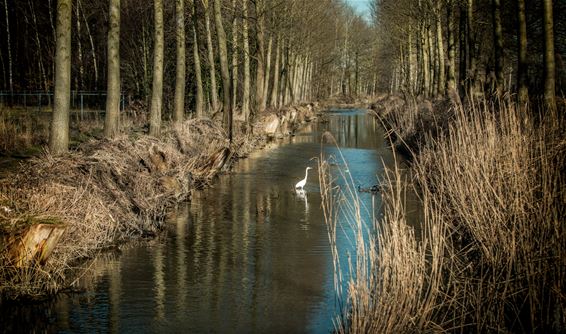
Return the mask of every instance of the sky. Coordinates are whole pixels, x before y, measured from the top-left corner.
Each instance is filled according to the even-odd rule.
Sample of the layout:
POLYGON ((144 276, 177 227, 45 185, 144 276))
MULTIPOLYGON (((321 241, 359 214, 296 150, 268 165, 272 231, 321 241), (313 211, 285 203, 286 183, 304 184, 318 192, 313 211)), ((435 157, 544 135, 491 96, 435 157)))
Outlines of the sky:
POLYGON ((347 2, 351 7, 355 9, 358 14, 362 14, 365 18, 369 17, 369 2, 372 0, 346 0, 346 4, 347 2))

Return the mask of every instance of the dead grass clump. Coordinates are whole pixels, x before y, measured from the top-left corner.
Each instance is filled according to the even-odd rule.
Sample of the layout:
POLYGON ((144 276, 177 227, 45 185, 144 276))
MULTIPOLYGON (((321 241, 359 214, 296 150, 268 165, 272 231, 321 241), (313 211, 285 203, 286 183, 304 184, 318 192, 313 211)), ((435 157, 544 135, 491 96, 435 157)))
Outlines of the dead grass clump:
MULTIPOLYGON (((190 190, 198 182, 208 182, 226 160, 227 143, 219 129, 206 121, 188 121, 173 132, 165 134, 163 141, 147 136, 132 140, 124 136, 110 140, 93 141, 82 145, 77 152, 56 157, 47 153, 34 159, 11 178, 0 181, 0 201, 11 211, 2 213, 0 224, 5 234, 12 234, 23 228, 20 217, 53 217, 66 224, 66 231, 44 268, 33 263, 25 270, 9 270, 10 266, 5 266, 0 276, 0 295, 16 296, 35 291, 48 292, 42 288, 52 283, 60 289, 70 282, 69 277, 78 260, 86 258, 123 240, 155 233, 168 208, 190 196, 190 190), (22 275, 28 269, 31 274, 22 275), (50 283, 44 280, 50 278, 50 283)), ((0 255, 8 252, 7 245, 1 245, 0 255)))

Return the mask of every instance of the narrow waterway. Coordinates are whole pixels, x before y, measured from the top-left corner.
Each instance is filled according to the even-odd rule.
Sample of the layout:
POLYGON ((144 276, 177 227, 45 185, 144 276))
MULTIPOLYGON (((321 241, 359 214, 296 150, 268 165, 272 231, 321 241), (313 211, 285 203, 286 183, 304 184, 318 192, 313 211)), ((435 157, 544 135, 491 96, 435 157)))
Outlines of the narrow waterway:
MULTIPOLYGON (((45 307, 24 309, 9 317, 6 329, 43 332, 126 332, 193 333, 327 333, 333 330, 333 320, 337 311, 333 280, 333 265, 327 230, 322 213, 315 158, 320 156, 321 148, 328 154, 337 154, 337 148, 332 145, 321 145, 322 134, 328 130, 334 135, 348 164, 347 169, 359 185, 366 186, 376 184, 378 175, 385 165, 393 164, 393 157, 384 140, 383 128, 362 110, 333 110, 325 123, 312 122, 293 137, 282 140, 238 163, 233 172, 220 177, 211 188, 195 194, 191 203, 183 204, 167 223, 165 233, 151 242, 128 247, 116 255, 107 255, 91 265, 96 277, 87 279, 90 285, 83 293, 62 295, 45 307), (304 177, 306 166, 315 168, 310 171, 304 194, 298 194, 293 188, 295 183, 304 177)), ((345 223, 338 235, 339 248, 344 254, 355 251, 350 244, 348 227, 345 223)), ((364 193, 360 197, 367 207, 379 207, 379 195, 364 193)))

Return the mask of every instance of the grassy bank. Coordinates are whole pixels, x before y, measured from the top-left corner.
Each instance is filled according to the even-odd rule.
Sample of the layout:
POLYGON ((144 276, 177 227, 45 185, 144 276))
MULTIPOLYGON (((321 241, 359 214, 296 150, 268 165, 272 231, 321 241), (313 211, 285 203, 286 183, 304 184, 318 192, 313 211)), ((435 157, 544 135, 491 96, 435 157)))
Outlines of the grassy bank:
MULTIPOLYGON (((374 105, 377 114, 394 135, 396 145, 413 154, 411 169, 414 185, 422 200, 424 214, 419 233, 406 223, 404 212, 404 181, 399 170, 389 170, 383 180, 387 186, 382 194, 384 204, 383 217, 370 223, 378 232, 372 239, 357 239, 358 254, 350 269, 357 274, 348 283, 348 295, 343 314, 337 323, 339 332, 364 333, 453 332, 563 332, 566 328, 566 195, 564 191, 566 163, 566 135, 563 109, 560 113, 520 111, 510 104, 495 105, 485 101, 466 106, 443 102, 436 104, 407 102, 397 98, 385 98, 374 105)), ((326 206, 334 205, 333 194, 327 193, 326 206)), ((336 223, 330 214, 328 222, 331 226, 336 223)))
POLYGON ((169 127, 159 139, 145 135, 140 131, 128 131, 129 134, 111 140, 91 138, 78 146, 70 153, 55 157, 46 152, 23 163, 0 180, 0 300, 43 297, 72 285, 74 280, 82 274, 80 267, 85 260, 122 242, 154 235, 158 233, 166 213, 179 202, 190 199, 192 191, 207 186, 215 175, 228 168, 232 162, 263 146, 270 136, 286 135, 315 116, 311 106, 301 106, 262 114, 257 119, 252 130, 237 125, 234 140, 231 146, 221 125, 207 119, 194 119, 169 127), (59 233, 51 246, 49 239, 40 239, 35 244, 30 236, 31 229, 42 229, 49 236, 59 233))

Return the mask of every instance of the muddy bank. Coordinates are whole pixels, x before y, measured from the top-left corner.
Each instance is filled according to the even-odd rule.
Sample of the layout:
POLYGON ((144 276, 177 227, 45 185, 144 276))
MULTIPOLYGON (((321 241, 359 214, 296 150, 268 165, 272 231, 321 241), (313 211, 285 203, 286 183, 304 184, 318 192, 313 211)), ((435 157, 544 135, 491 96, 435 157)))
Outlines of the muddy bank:
POLYGON ((61 156, 55 156, 45 153, 22 164, 20 168, 0 180, 0 256, 2 265, 0 269, 0 300, 42 297, 69 287, 82 271, 76 269, 87 259, 106 249, 127 241, 152 236, 158 233, 167 211, 181 201, 190 200, 192 192, 208 185, 214 176, 229 168, 234 160, 245 157, 252 151, 263 147, 268 140, 289 135, 302 124, 315 118, 320 108, 312 103, 259 114, 250 130, 239 123, 235 124, 235 137, 232 145, 227 141, 225 131, 216 123, 207 119, 189 120, 166 130, 160 139, 142 135, 123 136, 112 140, 93 140, 79 146, 77 150, 61 156))

